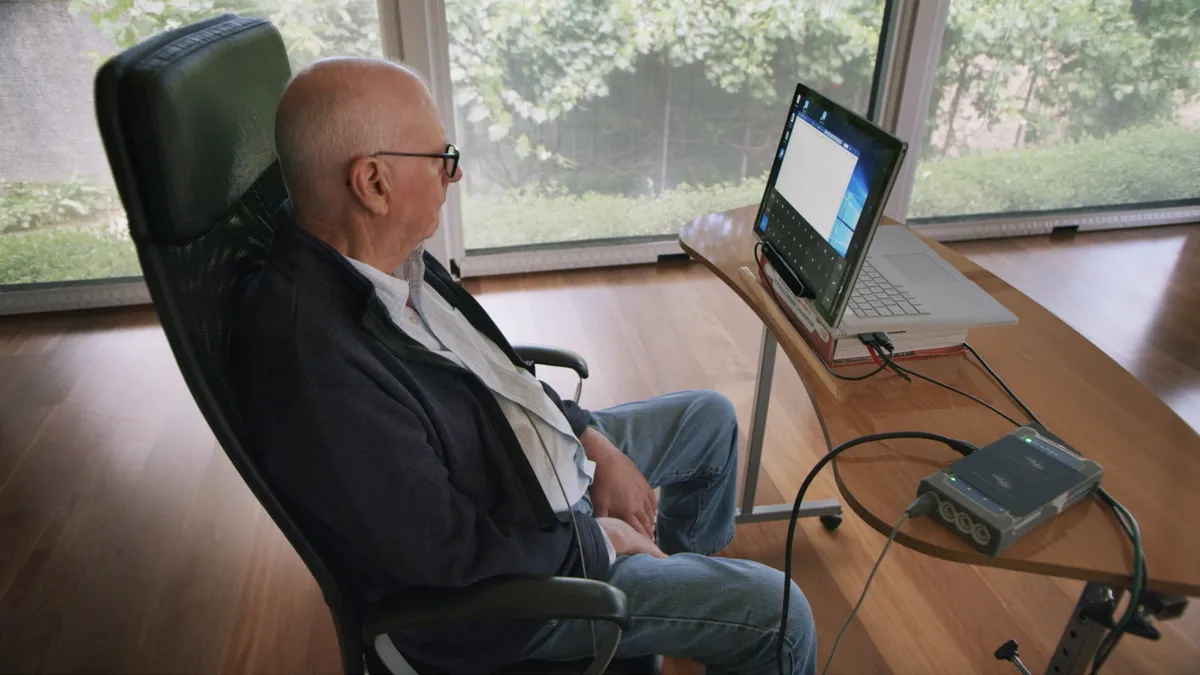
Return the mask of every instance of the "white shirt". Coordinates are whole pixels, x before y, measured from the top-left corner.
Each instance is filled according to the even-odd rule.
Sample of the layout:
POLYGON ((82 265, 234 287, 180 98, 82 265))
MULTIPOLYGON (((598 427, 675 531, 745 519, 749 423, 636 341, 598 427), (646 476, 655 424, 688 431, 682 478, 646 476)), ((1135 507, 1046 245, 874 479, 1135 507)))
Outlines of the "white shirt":
MULTIPOLYGON (((351 264, 371 282, 394 324, 407 335, 433 352, 471 371, 490 389, 516 436, 550 505, 563 521, 569 519, 569 508, 583 497, 594 476, 595 464, 589 460, 564 415, 544 391, 539 381, 525 369, 514 365, 497 345, 473 327, 462 314, 423 281, 422 249, 418 249, 397 271, 406 278, 388 275, 360 261, 347 257, 351 264)), ((612 544, 606 541, 613 558, 612 544)))

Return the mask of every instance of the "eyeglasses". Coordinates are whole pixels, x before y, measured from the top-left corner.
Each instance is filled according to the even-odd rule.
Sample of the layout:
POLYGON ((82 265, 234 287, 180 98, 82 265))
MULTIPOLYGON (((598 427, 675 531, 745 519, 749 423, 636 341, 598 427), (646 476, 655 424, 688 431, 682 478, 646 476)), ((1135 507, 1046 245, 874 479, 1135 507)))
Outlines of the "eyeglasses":
POLYGON ((387 156, 419 157, 440 158, 443 162, 443 167, 446 172, 447 177, 453 178, 457 170, 461 154, 457 147, 447 142, 444 153, 418 153, 404 152, 382 151, 372 153, 370 157, 387 156))

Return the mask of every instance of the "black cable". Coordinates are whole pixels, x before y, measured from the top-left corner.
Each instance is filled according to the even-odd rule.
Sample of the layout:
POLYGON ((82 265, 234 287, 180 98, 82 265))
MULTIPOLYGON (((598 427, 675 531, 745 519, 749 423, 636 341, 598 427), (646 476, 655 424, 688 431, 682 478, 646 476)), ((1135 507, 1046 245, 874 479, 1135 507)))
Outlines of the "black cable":
POLYGON ((1034 422, 1041 424, 1040 420, 1031 410, 1013 391, 995 371, 991 367, 983 357, 968 343, 964 342, 963 346, 973 355, 978 362, 998 385, 1002 388, 1011 400, 1034 422))
POLYGON ((888 355, 881 352, 881 356, 886 364, 890 365, 896 369, 912 376, 931 383, 958 394, 970 399, 994 412, 1016 426, 1022 426, 1022 424, 1012 417, 997 408, 977 397, 969 393, 935 379, 909 369, 897 363, 888 355))
POLYGON ((893 372, 907 382, 911 383, 911 379, 908 372, 903 368, 899 367, 891 358, 891 354, 884 355, 881 350, 880 355, 885 366, 890 368, 893 372))
POLYGON ((976 448, 972 444, 933 433, 914 431, 901 431, 864 435, 847 441, 829 450, 813 467, 803 481, 797 493, 790 516, 786 540, 782 610, 779 629, 777 636, 776 657, 778 672, 783 675, 783 653, 790 601, 790 595, 793 541, 799 512, 805 493, 816 476, 825 465, 839 454, 849 449, 865 443, 896 439, 920 439, 940 442, 963 455, 973 452, 976 448))
POLYGON ((822 357, 818 359, 829 373, 835 378, 846 381, 858 381, 865 380, 878 374, 887 368, 886 363, 879 366, 874 370, 864 374, 855 376, 849 376, 840 374, 834 371, 830 366, 822 357))
MULTIPOLYGON (((1140 538, 1140 532, 1132 514, 1103 488, 1098 488, 1097 497, 1112 510, 1120 526, 1134 548, 1135 568, 1137 572, 1131 591, 1131 598, 1125 612, 1105 637, 1094 656, 1091 673, 1096 675, 1112 653, 1124 635, 1140 601, 1140 593, 1147 587, 1148 573, 1140 538)), ((964 347, 971 353, 988 374, 1017 406, 1034 422, 1042 424, 1037 417, 972 346, 964 342, 964 347)), ((889 363, 913 376, 964 396, 982 405, 1017 426, 1022 424, 993 406, 966 392, 939 381, 898 365, 881 350, 880 355, 889 363)))

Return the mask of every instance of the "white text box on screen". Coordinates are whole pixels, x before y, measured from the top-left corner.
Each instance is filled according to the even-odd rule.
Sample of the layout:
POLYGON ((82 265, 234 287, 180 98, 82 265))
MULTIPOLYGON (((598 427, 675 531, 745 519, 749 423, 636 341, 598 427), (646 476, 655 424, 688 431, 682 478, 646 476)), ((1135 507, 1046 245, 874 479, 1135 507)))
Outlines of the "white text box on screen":
POLYGON ((857 160, 854 154, 799 117, 794 125, 776 182, 775 188, 823 238, 828 241, 857 160))

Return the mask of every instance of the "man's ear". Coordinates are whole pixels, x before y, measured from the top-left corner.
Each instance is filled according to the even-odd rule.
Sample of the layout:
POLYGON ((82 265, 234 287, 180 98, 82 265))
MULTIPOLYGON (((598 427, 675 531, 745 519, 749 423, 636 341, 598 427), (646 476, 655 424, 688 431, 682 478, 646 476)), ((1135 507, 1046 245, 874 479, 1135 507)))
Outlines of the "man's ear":
POLYGON ((348 174, 348 187, 355 199, 369 212, 376 216, 385 215, 388 210, 388 197, 392 188, 392 178, 389 164, 374 157, 364 156, 356 159, 351 163, 348 174))

